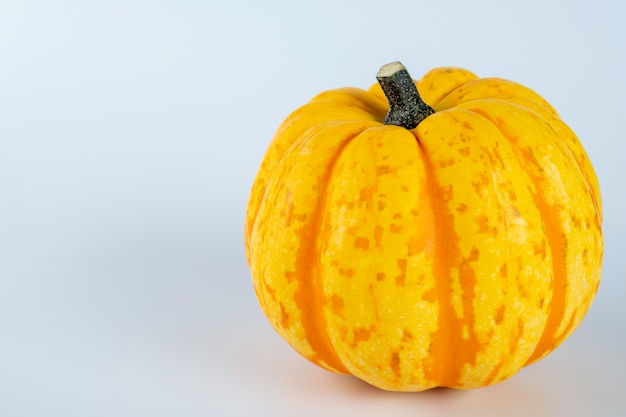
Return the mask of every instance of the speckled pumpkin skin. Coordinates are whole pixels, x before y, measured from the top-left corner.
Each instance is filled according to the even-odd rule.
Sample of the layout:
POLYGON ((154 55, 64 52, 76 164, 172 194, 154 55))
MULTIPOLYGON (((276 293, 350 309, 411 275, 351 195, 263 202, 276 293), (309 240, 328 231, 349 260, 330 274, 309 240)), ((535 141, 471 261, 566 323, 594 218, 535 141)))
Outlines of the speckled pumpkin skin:
POLYGON ((330 371, 351 374, 379 388, 400 391, 419 391, 435 387, 474 388, 499 383, 549 353, 573 332, 586 314, 599 285, 603 249, 600 189, 596 175, 579 140, 546 101, 526 87, 503 79, 481 78, 464 69, 438 67, 415 83, 424 101, 437 111, 412 130, 381 124, 389 107, 378 84, 367 90, 344 88, 321 93, 289 116, 279 128, 263 160, 250 195, 245 228, 246 253, 259 303, 276 331, 304 357, 330 371))

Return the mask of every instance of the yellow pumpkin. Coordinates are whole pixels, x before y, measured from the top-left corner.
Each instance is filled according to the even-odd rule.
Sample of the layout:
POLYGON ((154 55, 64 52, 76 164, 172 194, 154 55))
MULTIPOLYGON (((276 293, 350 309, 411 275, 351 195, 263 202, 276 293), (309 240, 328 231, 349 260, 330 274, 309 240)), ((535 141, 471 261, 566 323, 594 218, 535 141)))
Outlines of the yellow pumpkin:
POLYGON ((342 88, 321 93, 287 117, 274 136, 254 182, 248 205, 245 229, 246 253, 259 303, 275 330, 300 354, 327 370, 352 375, 385 390, 419 391, 435 387, 476 388, 500 382, 547 355, 574 331, 588 310, 599 285, 603 249, 600 185, 581 143, 547 101, 523 85, 497 78, 479 78, 469 71, 457 68, 435 68, 415 82, 399 62, 382 66, 377 83, 368 90, 342 88))

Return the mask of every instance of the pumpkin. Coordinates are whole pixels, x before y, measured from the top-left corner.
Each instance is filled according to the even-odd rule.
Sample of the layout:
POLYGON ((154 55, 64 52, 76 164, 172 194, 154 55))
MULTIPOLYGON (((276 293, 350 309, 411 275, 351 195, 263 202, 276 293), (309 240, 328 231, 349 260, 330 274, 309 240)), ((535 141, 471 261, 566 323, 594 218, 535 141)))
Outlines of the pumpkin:
POLYGON ((323 92, 287 117, 271 142, 253 184, 246 213, 245 248, 258 302, 276 331, 301 355, 329 371, 353 375, 384 390, 419 391, 435 387, 476 388, 501 382, 550 353, 574 331, 588 311, 599 285, 603 249, 601 201, 598 179, 579 140, 549 103, 529 88, 500 78, 481 78, 462 68, 435 68, 415 82, 400 62, 383 66, 377 76, 379 82, 367 90, 347 87, 323 92))

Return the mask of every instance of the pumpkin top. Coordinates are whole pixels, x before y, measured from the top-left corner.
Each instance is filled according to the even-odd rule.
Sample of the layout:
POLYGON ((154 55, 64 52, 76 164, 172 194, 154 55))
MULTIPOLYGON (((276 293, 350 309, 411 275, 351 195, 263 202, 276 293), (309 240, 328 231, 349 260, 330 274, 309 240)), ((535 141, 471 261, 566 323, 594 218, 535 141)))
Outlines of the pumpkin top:
POLYGON ((434 113, 433 109, 423 101, 411 77, 405 67, 399 62, 393 62, 382 66, 376 77, 389 103, 389 111, 385 117, 384 124, 400 126, 410 130, 415 128, 427 117, 434 113))

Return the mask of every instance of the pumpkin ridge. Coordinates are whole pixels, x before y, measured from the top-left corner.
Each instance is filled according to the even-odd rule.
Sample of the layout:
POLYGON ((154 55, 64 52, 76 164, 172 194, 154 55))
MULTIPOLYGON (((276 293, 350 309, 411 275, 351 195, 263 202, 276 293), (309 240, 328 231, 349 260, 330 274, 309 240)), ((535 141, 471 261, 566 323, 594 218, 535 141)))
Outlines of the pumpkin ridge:
POLYGON ((460 89, 464 88, 469 85, 473 83, 478 80, 471 80, 456 87, 447 93, 436 102, 432 104, 433 109, 437 112, 446 111, 444 110, 449 110, 455 107, 458 103, 454 105, 441 107, 441 103, 445 103, 446 100, 460 89))
POLYGON ((470 82, 478 78, 475 74, 465 68, 455 67, 440 67, 428 71, 420 80, 416 80, 416 86, 422 95, 425 102, 429 104, 432 108, 436 108, 440 101, 444 98, 451 92, 457 88, 470 82), (435 94, 431 93, 431 89, 439 90, 445 85, 445 91, 439 91, 435 94))
MULTIPOLYGON (((499 181, 496 177, 496 167, 500 152, 505 152, 506 158, 500 164, 504 163, 508 158, 512 158, 506 170, 500 172, 508 175, 513 166, 518 167, 515 175, 523 175, 525 179, 511 180, 517 183, 521 181, 543 192, 543 188, 539 188, 538 181, 529 174, 526 161, 520 152, 516 143, 492 118, 494 113, 481 111, 480 107, 475 105, 470 108, 461 104, 460 108, 472 114, 489 125, 498 133, 502 146, 497 146, 492 150, 484 144, 482 147, 489 160, 491 184, 496 197, 498 212, 505 216, 503 221, 499 222, 499 227, 503 230, 506 237, 503 241, 507 259, 514 260, 515 254, 519 249, 518 242, 514 234, 516 227, 507 220, 506 212, 512 203, 516 209, 517 217, 522 215, 516 207, 525 207, 528 202, 533 209, 520 209, 524 213, 530 214, 533 210, 538 214, 541 224, 545 224, 544 214, 546 210, 542 207, 549 205, 537 202, 538 196, 530 190, 528 194, 522 194, 518 193, 511 197, 511 190, 507 188, 506 181, 499 181)), ((523 343, 531 348, 526 350, 526 358, 521 362, 515 372, 527 364, 541 338, 546 332, 545 324, 549 315, 546 311, 544 327, 540 320, 537 327, 531 323, 527 323, 528 316, 518 316, 518 325, 519 332, 514 338, 510 348, 511 353, 517 351, 523 334, 523 343), (529 337, 527 330, 536 336, 529 337)), ((551 274, 555 269, 555 258, 564 260, 565 256, 559 256, 558 251, 550 249, 556 245, 564 245, 555 238, 560 235, 561 228, 558 232, 553 232, 552 244, 544 251, 550 258, 545 265, 550 267, 546 270, 551 274)), ((484 386, 510 377, 510 368, 506 370, 500 369, 508 360, 504 358, 499 367, 493 369, 490 379, 483 381, 484 386)), ((522 297, 521 302, 526 303, 531 302, 524 294, 523 286, 528 285, 527 277, 521 269, 517 273, 516 283, 519 292, 517 297, 522 297)), ((523 107, 517 103, 512 103, 498 99, 484 99, 485 102, 499 102, 506 106, 523 107)), ((564 311, 565 299, 565 290, 563 290, 562 301, 562 306, 555 305, 557 310, 564 311)), ((552 284, 545 289, 554 292, 559 283, 552 280, 552 284)), ((532 222, 531 217, 522 217, 530 224, 532 229, 532 222)), ((533 109, 523 108, 530 113, 535 114, 533 109)), ((551 224, 561 224, 557 221, 551 220, 551 224)), ((562 277, 564 282, 567 275, 563 272, 562 277)), ((566 262, 562 261, 562 265, 566 270, 566 262)), ((521 266, 518 255, 518 269, 521 266)), ((535 302, 539 301, 542 306, 541 300, 536 298, 535 302)), ((537 313, 533 313, 533 317, 538 317, 537 313)), ((537 256, 537 247, 534 252, 537 256)), ((526 240, 527 245, 531 240, 526 240)), ((550 210, 556 210, 552 206, 550 210)), ((559 272, 559 266, 555 270, 559 272)))
MULTIPOLYGON (((446 277, 446 285, 437 285, 436 294, 434 298, 438 301, 439 309, 437 330, 433 333, 430 349, 432 354, 430 364, 426 365, 424 371, 426 379, 433 381, 440 386, 454 386, 459 379, 461 374, 460 367, 448 363, 447 358, 459 357, 450 351, 458 347, 452 343, 453 335, 460 334, 462 330, 456 315, 449 295, 452 291, 452 270, 454 266, 454 261, 460 257, 459 246, 458 242, 459 238, 454 228, 452 214, 447 206, 443 196, 445 192, 436 180, 434 163, 426 151, 422 148, 427 189, 431 197, 432 205, 428 208, 433 212, 434 226, 435 236, 433 272, 437 278, 446 277)), ((416 130, 412 130, 417 142, 421 148, 421 141, 416 130)))
MULTIPOLYGON (((563 139, 558 131, 553 124, 555 121, 563 123, 568 130, 569 128, 563 121, 555 117, 554 121, 544 119, 555 135, 561 138, 561 142, 562 148, 565 148, 578 168, 580 175, 584 178, 587 188, 592 200, 596 214, 600 220, 601 223, 602 219, 602 212, 600 191, 598 188, 598 195, 596 195, 596 190, 592 185, 593 181, 587 170, 586 170, 581 161, 577 158, 575 150, 570 145, 567 141, 563 139)), ((586 154, 584 156, 588 158, 586 154)), ((591 166, 590 169, 594 169, 591 166)))
POLYGON ((244 230, 246 257, 250 259, 252 249, 249 241, 252 231, 271 176, 280 162, 298 140, 310 129, 318 125, 323 124, 343 122, 370 121, 380 123, 381 116, 370 112, 366 109, 355 105, 350 105, 338 100, 318 101, 314 98, 292 112, 278 127, 268 148, 265 153, 259 171, 254 180, 248 201, 244 230), (329 114, 341 114, 342 116, 339 120, 329 119, 329 114), (304 128, 297 125, 303 124, 304 128), (296 130, 292 134, 290 130, 296 130))
MULTIPOLYGON (((483 282, 486 278, 478 273, 472 263, 478 259, 480 252, 475 246, 470 252, 464 251, 459 241, 459 232, 455 223, 456 216, 454 210, 443 196, 449 193, 448 189, 441 186, 437 180, 437 172, 442 170, 427 156, 429 162, 427 166, 431 169, 427 174, 432 178, 431 193, 438 196, 438 208, 439 220, 445 219, 443 226, 436 234, 440 236, 454 236, 454 249, 441 249, 437 259, 448 259, 447 272, 436 272, 439 277, 448 277, 450 283, 442 293, 443 298, 452 302, 450 295, 454 292, 455 281, 461 282, 461 305, 456 307, 451 303, 452 309, 444 316, 439 316, 449 325, 453 323, 448 335, 448 355, 455 359, 448 365, 455 371, 442 374, 441 380, 444 386, 457 387, 467 387, 471 382, 467 381, 463 371, 466 366, 476 366, 480 354, 489 347, 489 342, 480 339, 477 331, 476 302, 479 281, 483 282), (462 313, 459 317, 458 307, 462 313)), ((484 177, 483 187, 493 187, 497 194, 498 183, 493 174, 494 158, 490 148, 483 144, 478 133, 467 135, 460 133, 459 143, 467 141, 473 145, 472 153, 476 150, 485 157, 483 170, 492 175, 484 177)), ((472 114, 461 107, 438 113, 447 118, 446 124, 456 124, 461 133, 471 121, 467 116, 472 114)), ((462 152, 469 152, 469 148, 458 148, 464 158, 470 157, 462 152)), ((496 203, 502 213, 502 199, 497 197, 496 203)), ((451 146, 450 142, 446 145, 451 146)))
MULTIPOLYGON (((554 137, 560 139, 557 143, 563 153, 569 155, 571 161, 573 166, 576 167, 579 173, 584 180, 587 189, 591 197, 596 214, 601 222, 602 216, 601 204, 599 196, 592 185, 593 181, 587 170, 586 170, 581 161, 577 158, 575 150, 570 145, 561 135, 561 134, 554 125, 555 122, 561 124, 577 139, 566 124, 558 117, 554 116, 553 120, 548 120, 533 112, 534 117, 538 122, 542 120, 549 126, 550 130, 554 133, 554 137)), ((583 157, 588 158, 586 154, 583 157)))
POLYGON ((327 166, 326 171, 320 178, 322 186, 319 192, 320 198, 311 215, 311 221, 300 232, 307 237, 302 239, 296 259, 296 275, 300 277, 298 281, 298 286, 294 294, 294 299, 301 312, 301 321, 306 335, 313 352, 312 361, 316 363, 320 361, 326 363, 339 373, 349 373, 335 350, 326 329, 326 320, 324 316, 324 300, 322 279, 317 261, 309 262, 309 259, 319 259, 319 253, 320 247, 318 243, 320 228, 323 218, 323 214, 327 204, 327 192, 329 181, 337 162, 350 142, 369 128, 365 127, 362 131, 352 134, 345 138, 344 143, 339 147, 327 166))
MULTIPOLYGON (((550 315, 546 324, 547 334, 543 335, 538 344, 537 351, 529 358, 529 363, 537 361, 560 345, 581 321, 577 320, 577 311, 582 308, 586 311, 591 304, 577 306, 568 319, 566 312, 566 300, 568 287, 573 285, 568 279, 571 273, 568 268, 567 253, 568 242, 566 226, 564 223, 565 219, 560 220, 560 208, 556 206, 550 206, 550 220, 553 224, 558 225, 558 236, 556 233, 548 234, 549 241, 555 240, 558 250, 556 257, 564 260, 559 265, 562 279, 555 281, 554 288, 561 298, 560 303, 555 303, 559 314, 550 315)), ((587 176, 586 176, 572 150, 563 139, 558 131, 554 129, 550 123, 535 113, 531 113, 537 123, 546 122, 550 128, 554 140, 560 152, 569 160, 571 169, 576 170, 590 195, 593 206, 597 219, 602 218, 598 213, 598 207, 587 176)), ((554 296, 551 306, 555 307, 554 296)), ((597 228, 601 229, 600 223, 597 228)))
MULTIPOLYGON (((546 353, 554 349, 558 343, 554 337, 554 333, 559 326, 564 317, 565 311, 565 302, 567 282, 567 267, 564 248, 567 242, 558 221, 558 209, 551 206, 545 201, 545 197, 539 192, 537 203, 542 215, 546 229, 546 235, 549 247, 552 254, 553 267, 552 288, 552 294, 549 313, 546 321, 544 330, 531 357, 528 360, 528 364, 533 362, 541 357, 546 353)), ((534 183, 536 179, 531 177, 534 183)))
POLYGON ((323 285, 327 299, 326 314, 331 340, 350 373, 376 386, 391 390, 421 390, 438 384, 424 379, 422 363, 431 361, 428 351, 431 331, 436 330, 437 305, 432 296, 435 290, 432 274, 432 261, 427 259, 426 253, 432 253, 432 219, 427 219, 426 201, 431 199, 425 188, 423 159, 412 131, 393 126, 379 126, 367 130, 347 146, 334 171, 327 194, 330 204, 325 214, 320 245, 322 251, 323 285), (418 301, 411 294, 430 294, 429 301, 418 301), (405 318, 405 323, 393 318, 400 316, 405 318), (332 298, 343 303, 333 305, 332 298), (419 230, 412 228, 420 224, 419 230))
POLYGON ((450 92, 438 102, 435 111, 440 111, 458 106, 475 100, 496 99, 508 102, 516 103, 518 100, 522 100, 541 109, 552 116, 558 117, 556 110, 544 99, 533 90, 520 84, 507 80, 493 77, 491 78, 479 78, 468 82, 459 86, 450 92), (480 89, 491 88, 494 83, 497 87, 496 92, 490 91, 487 95, 480 89), (452 100, 452 104, 446 102, 452 100), (454 94, 458 95, 455 100, 454 94), (470 99, 465 97, 470 95, 470 99))
POLYGON ((308 104, 322 102, 331 102, 353 107, 356 107, 370 114, 375 115, 382 122, 387 111, 386 108, 386 102, 382 103, 376 96, 365 90, 354 87, 344 87, 323 92, 313 97, 308 104))
MULTIPOLYGON (((550 205, 545 198, 543 189, 538 178, 527 170, 530 179, 534 185, 536 191, 533 195, 537 206, 541 214, 552 259, 552 294, 549 312, 542 335, 538 341, 535 349, 526 364, 529 364, 539 359, 546 353, 554 349, 558 343, 554 337, 554 333, 564 317, 567 280, 567 269, 565 252, 563 248, 567 245, 567 240, 558 220, 558 213, 559 209, 550 205)), ((477 109, 466 109, 489 121, 501 132, 503 137, 510 141, 509 137, 488 114, 477 109)), ((537 161, 533 161, 515 151, 523 167, 530 163, 539 166, 537 161)), ((524 108, 532 114, 537 115, 532 109, 524 108)), ((500 100, 510 105, 506 100, 500 100)))
MULTIPOLYGON (((272 173, 265 191, 251 237, 251 244, 257 248, 252 253, 251 260, 255 289, 262 307, 276 331, 282 336, 291 340, 297 351, 315 363, 329 370, 340 371, 340 363, 335 365, 338 369, 310 358, 315 347, 317 352, 324 351, 324 345, 319 343, 315 327, 315 320, 311 321, 308 315, 317 300, 304 294, 299 295, 299 305, 293 299, 293 291, 302 291, 301 283, 313 285, 310 281, 310 269, 306 264, 307 259, 300 256, 300 268, 297 273, 292 269, 297 261, 297 252, 281 261, 281 252, 275 252, 284 237, 295 242, 295 252, 302 242, 310 248, 315 244, 307 240, 307 232, 315 231, 315 227, 301 227, 310 222, 310 213, 315 210, 319 199, 312 196, 309 186, 323 185, 323 178, 316 173, 323 171, 338 148, 360 133, 377 123, 365 121, 328 121, 297 137, 295 147, 290 147, 283 160, 272 173), (304 199, 305 211, 296 216, 289 214, 291 209, 282 202, 289 192, 296 196, 311 196, 304 199), (290 330, 271 317, 288 316, 292 312, 296 313, 298 317, 303 316, 298 330, 290 330), (290 303, 279 305, 279 301, 286 300, 283 294, 279 300, 274 295, 276 290, 286 286, 293 281, 292 288, 289 292, 290 303), (299 158, 300 148, 308 148, 303 155, 311 155, 308 163, 293 165, 294 161, 299 158), (315 179, 302 184, 297 177, 305 174, 314 175, 315 179), (325 134, 332 135, 336 138, 325 146, 320 144, 325 134), (269 269, 274 262, 282 262, 276 270, 269 269), (274 226, 269 230, 267 221, 273 219, 274 226), (276 210, 281 216, 266 216, 276 210), (290 191, 288 187, 296 187, 290 191)), ((311 265, 315 262, 309 258, 311 265)))
MULTIPOLYGON (((311 102, 303 105, 292 113, 288 118, 283 121, 277 130, 271 143, 265 153, 259 172, 255 178, 248 201, 246 216, 246 220, 244 226, 244 239, 246 254, 248 261, 251 257, 252 248, 250 244, 250 238, 256 222, 261 205, 265 197, 270 179, 283 159, 294 147, 299 140, 312 128, 318 128, 322 125, 331 125, 339 123, 345 123, 363 121, 369 121, 376 122, 376 116, 367 112, 363 109, 356 106, 353 107, 359 110, 365 116, 369 115, 371 117, 360 119, 330 120, 320 117, 320 120, 313 118, 306 113, 299 113, 302 109, 311 104, 311 102), (278 137, 284 136, 285 131, 300 122, 308 119, 312 120, 307 127, 294 134, 291 141, 284 141, 286 146, 282 146, 282 152, 276 149, 276 141, 278 137), (266 166, 268 157, 275 154, 277 156, 272 162, 272 167, 266 166)), ((319 102, 326 105, 329 102, 319 102)), ((334 102, 338 105, 343 104, 339 102, 334 102)), ((349 107, 345 105, 343 107, 349 107)))

